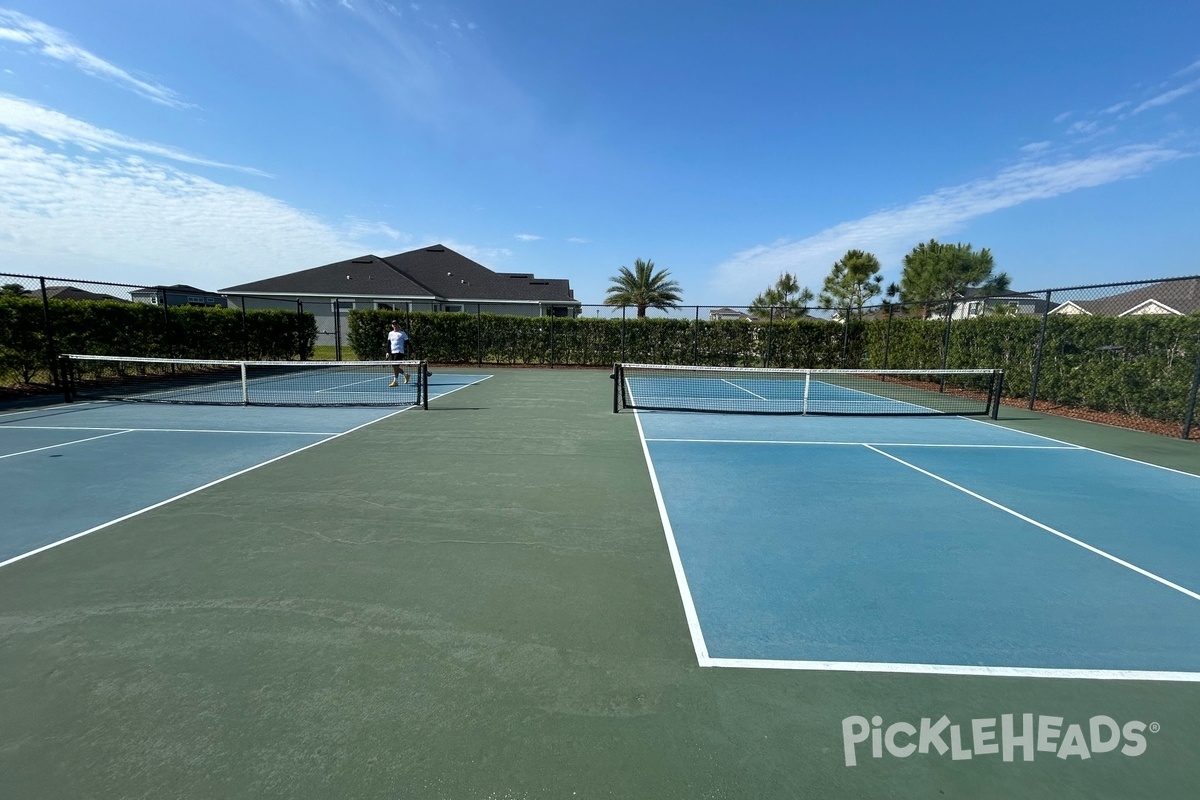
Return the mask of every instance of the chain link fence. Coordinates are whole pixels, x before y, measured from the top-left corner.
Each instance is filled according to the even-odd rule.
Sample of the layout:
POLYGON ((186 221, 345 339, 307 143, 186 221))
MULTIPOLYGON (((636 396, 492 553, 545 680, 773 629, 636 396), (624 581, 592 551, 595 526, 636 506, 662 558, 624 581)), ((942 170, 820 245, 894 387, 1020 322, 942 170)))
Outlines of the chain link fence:
POLYGON ((1104 284, 990 295, 968 293, 944 300, 835 309, 693 305, 660 310, 583 304, 576 313, 561 306, 472 303, 435 306, 405 298, 331 299, 263 297, 206 293, 187 286, 153 287, 0 273, 0 387, 10 391, 47 391, 57 384, 56 366, 58 353, 216 358, 329 358, 339 360, 377 357, 386 321, 398 317, 414 338, 417 355, 434 362, 483 365, 608 366, 615 362, 813 368, 1004 368, 1006 404, 1185 438, 1200 439, 1195 417, 1200 373, 1200 276, 1104 284))

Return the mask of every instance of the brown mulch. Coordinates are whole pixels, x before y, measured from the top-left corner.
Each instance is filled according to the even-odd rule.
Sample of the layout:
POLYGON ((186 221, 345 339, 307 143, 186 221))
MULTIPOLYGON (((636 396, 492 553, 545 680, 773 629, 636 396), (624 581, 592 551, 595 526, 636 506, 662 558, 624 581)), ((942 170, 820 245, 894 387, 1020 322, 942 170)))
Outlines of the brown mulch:
MULTIPOLYGON (((1183 423, 1167 422, 1113 412, 1108 412, 1062 406, 1038 399, 1033 407, 1036 412, 1157 434, 1181 439, 1183 423)), ((1028 399, 1005 398, 1000 402, 1006 406, 1029 409, 1028 399)), ((1191 426, 1189 440, 1200 441, 1200 420, 1191 426)))

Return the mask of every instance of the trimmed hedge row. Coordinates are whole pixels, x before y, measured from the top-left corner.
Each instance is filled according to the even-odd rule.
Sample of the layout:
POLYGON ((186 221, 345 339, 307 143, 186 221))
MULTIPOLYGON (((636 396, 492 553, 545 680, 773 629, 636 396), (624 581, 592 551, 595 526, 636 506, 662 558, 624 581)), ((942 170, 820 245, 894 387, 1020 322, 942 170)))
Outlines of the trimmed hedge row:
MULTIPOLYGON (((1170 422, 1183 420, 1200 350, 1200 315, 1105 317, 1077 316, 994 316, 952 321, 946 349, 947 322, 902 316, 843 324, 818 318, 778 321, 532 317, 355 309, 349 313, 349 342, 358 359, 383 358, 390 321, 399 317, 412 338, 414 356, 442 364, 520 364, 562 366, 607 366, 617 362, 827 368, 1004 368, 1006 397, 1029 398, 1037 379, 1037 398, 1057 405, 1116 412, 1170 422), (1044 342, 1039 354, 1037 344, 1044 325, 1044 342)), ((314 315, 290 311, 171 307, 119 302, 49 300, 54 353, 277 360, 312 357, 317 334, 314 315)), ((50 383, 45 318, 41 299, 0 295, 0 370, 4 382, 50 383)))
POLYGON ((618 361, 650 363, 825 368, 873 368, 924 369, 947 368, 1004 368, 1006 397, 1029 398, 1037 372, 1037 397, 1053 404, 1121 413, 1170 422, 1183 420, 1200 348, 1200 315, 1109 317, 1055 315, 1047 318, 1040 362, 1037 346, 1044 318, 1032 316, 993 316, 951 321, 946 349, 947 322, 902 316, 849 323, 807 319, 766 322, 727 320, 556 318, 442 313, 353 310, 349 315, 350 345, 359 358, 383 358, 390 321, 399 317, 412 338, 414 357, 445 364, 514 364, 608 366, 618 361))
MULTIPOLYGON (((59 353, 153 357, 269 360, 311 358, 318 333, 314 315, 278 310, 247 310, 180 306, 169 307, 165 315, 162 306, 114 301, 52 300, 48 300, 50 329, 54 331, 53 356, 59 353)), ((40 298, 0 296, 0 370, 24 384, 50 383, 46 334, 47 322, 40 298)))

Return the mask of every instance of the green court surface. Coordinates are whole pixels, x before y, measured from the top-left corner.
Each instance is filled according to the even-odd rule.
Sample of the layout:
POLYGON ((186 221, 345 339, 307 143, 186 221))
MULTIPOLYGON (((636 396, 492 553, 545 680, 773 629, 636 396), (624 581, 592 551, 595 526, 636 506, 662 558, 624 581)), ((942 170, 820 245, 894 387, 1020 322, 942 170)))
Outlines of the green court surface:
MULTIPOLYGON (((1190 798, 1200 785, 1200 683, 959 676, 698 667, 633 413, 614 414, 607 371, 500 369, 489 380, 205 489, 93 534, 0 568, 0 798, 640 798, 1190 798), (974 727, 999 734, 1005 714, 1031 738, 1009 752, 963 754, 974 727), (1109 730, 1092 731, 1094 718, 1145 731, 1108 749, 1109 730), (1058 731, 1045 750, 1033 745, 1039 725, 1058 731), (932 728, 922 753, 902 746, 932 728), (844 730, 865 738, 847 751, 844 730)), ((999 424, 1199 474, 1198 445, 1004 408, 999 424)))

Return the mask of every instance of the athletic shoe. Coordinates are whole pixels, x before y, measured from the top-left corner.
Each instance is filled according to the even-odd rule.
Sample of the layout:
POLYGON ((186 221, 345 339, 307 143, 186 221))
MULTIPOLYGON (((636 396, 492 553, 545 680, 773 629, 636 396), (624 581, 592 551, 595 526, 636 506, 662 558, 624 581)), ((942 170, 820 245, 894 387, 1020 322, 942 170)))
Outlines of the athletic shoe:
POLYGON ((388 384, 388 387, 396 387, 397 383, 395 379, 388 384))
POLYGON ((403 382, 406 384, 410 383, 409 382, 409 376, 406 372, 403 377, 403 382))

